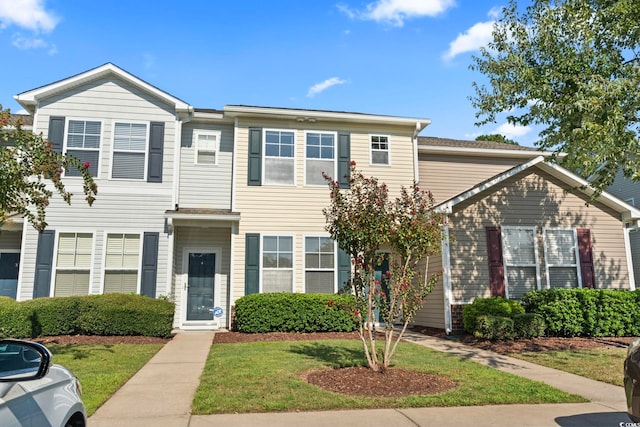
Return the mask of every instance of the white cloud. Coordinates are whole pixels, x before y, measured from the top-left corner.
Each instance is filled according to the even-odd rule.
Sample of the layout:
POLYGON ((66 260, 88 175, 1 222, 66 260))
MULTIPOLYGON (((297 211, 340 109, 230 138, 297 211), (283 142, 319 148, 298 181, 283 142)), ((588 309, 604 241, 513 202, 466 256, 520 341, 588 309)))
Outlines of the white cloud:
POLYGON ((26 37, 19 33, 15 33, 12 37, 12 44, 17 48, 22 50, 37 49, 48 49, 48 54, 53 55, 57 53, 57 49, 55 45, 49 43, 41 38, 35 37, 26 37))
POLYGON ((523 126, 515 125, 508 123, 504 123, 498 127, 494 133, 501 134, 507 138, 512 139, 523 137, 532 131, 532 128, 529 126, 523 126))
POLYGON ((442 13, 455 5, 455 0, 379 0, 367 4, 364 10, 354 10, 343 4, 337 5, 338 9, 352 19, 357 18, 387 23, 394 26, 403 27, 405 19, 427 16, 435 16, 442 13))
POLYGON ((343 84, 347 83, 346 80, 343 80, 337 77, 334 77, 321 82, 314 85, 308 90, 307 97, 312 97, 335 85, 343 84))
POLYGON ((42 32, 46 33, 52 31, 60 20, 51 12, 45 10, 44 4, 44 0, 0 0, 0 30, 13 25, 36 32, 37 33, 42 32))
POLYGON ((492 39, 493 26, 496 21, 488 21, 486 22, 480 22, 475 24, 464 33, 458 35, 456 39, 450 43, 449 50, 445 53, 443 57, 445 60, 449 60, 462 53, 478 50, 479 48, 487 45, 492 39))

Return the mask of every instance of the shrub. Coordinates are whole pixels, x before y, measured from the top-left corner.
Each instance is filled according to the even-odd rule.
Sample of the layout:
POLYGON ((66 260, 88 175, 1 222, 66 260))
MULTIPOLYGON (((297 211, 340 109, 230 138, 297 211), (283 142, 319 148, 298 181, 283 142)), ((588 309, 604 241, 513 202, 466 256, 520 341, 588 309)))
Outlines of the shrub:
POLYGON ((564 336, 568 337, 581 336, 637 336, 640 332, 640 293, 625 290, 603 289, 547 289, 549 290, 534 291, 526 294, 523 299, 526 311, 542 316, 547 326, 547 334, 553 336, 564 336))
POLYGON ((264 293, 244 296, 237 300, 235 306, 235 327, 239 332, 250 333, 283 332, 349 332, 355 330, 356 324, 353 314, 356 299, 351 295, 312 294, 292 293, 264 293))
POLYGON ((514 332, 514 320, 508 317, 487 315, 481 315, 476 318, 476 325, 473 333, 475 337, 492 340, 502 340, 513 339, 515 335, 514 332))
POLYGON ((18 303, 29 312, 31 327, 30 337, 44 336, 67 335, 76 334, 77 330, 76 321, 80 303, 84 297, 57 297, 53 298, 39 298, 18 303))
POLYGON ((21 306, 22 305, 11 298, 2 296, 0 299, 0 337, 24 338, 31 337, 31 324, 30 313, 21 306))
POLYGON ((516 315, 513 319, 514 323, 514 332, 516 338, 525 338, 529 339, 544 336, 546 331, 546 325, 543 317, 535 313, 525 313, 516 315))
POLYGON ((476 329, 476 322, 478 317, 485 315, 511 318, 518 314, 521 314, 525 312, 524 308, 516 301, 507 299, 500 297, 493 297, 489 298, 477 298, 470 304, 465 306, 463 310, 463 325, 466 332, 473 334, 476 329))

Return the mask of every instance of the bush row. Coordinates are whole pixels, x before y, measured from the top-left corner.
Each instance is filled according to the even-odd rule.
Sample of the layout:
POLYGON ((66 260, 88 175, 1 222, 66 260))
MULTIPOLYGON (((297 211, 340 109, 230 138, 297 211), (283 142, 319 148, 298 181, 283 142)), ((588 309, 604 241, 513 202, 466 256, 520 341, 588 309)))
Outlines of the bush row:
POLYGON ((355 305, 355 298, 351 295, 311 294, 292 293, 264 293, 244 296, 238 299, 235 304, 234 327, 237 331, 247 333, 286 332, 350 332, 356 330, 356 323, 353 313, 355 305))
POLYGON ((113 335, 118 336, 135 335, 167 337, 171 334, 175 305, 169 301, 130 294, 107 294, 101 295, 43 298, 19 302, 7 297, 0 297, 0 336, 16 338, 33 338, 41 336, 66 335, 113 335))

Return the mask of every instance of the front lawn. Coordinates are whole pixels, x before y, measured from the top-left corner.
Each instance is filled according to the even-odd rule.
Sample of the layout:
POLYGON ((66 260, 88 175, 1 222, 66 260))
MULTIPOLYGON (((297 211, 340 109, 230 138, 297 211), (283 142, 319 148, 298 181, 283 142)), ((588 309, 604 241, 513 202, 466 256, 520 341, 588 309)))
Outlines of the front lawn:
POLYGON ((623 370, 624 360, 626 356, 626 348, 596 348, 590 349, 534 352, 512 353, 507 355, 541 365, 571 373, 595 380, 619 386, 623 386, 623 370))
POLYGON ((354 397, 329 392, 303 381, 300 377, 309 370, 334 368, 364 365, 361 343, 355 340, 329 340, 325 341, 260 342, 227 344, 216 344, 212 346, 192 407, 193 414, 233 413, 287 411, 311 411, 316 410, 480 405, 525 403, 529 404, 548 403, 585 402, 585 398, 560 391, 542 383, 532 381, 410 343, 401 343, 394 361, 394 366, 448 377, 457 383, 457 387, 441 394, 388 398, 354 397))
POLYGON ((82 397, 87 411, 88 416, 92 415, 96 410, 100 406, 146 363, 149 359, 158 352, 163 344, 125 344, 79 345, 46 345, 53 354, 53 363, 63 365, 72 371, 79 379, 82 386, 83 393, 82 397))

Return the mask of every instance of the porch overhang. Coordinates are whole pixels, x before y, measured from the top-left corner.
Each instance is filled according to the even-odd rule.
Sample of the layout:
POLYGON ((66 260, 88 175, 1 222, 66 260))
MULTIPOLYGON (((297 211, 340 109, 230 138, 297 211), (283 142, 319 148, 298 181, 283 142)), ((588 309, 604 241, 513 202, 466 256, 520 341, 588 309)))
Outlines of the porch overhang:
POLYGON ((230 226, 239 222, 241 217, 240 213, 229 210, 203 209, 193 208, 181 208, 174 210, 167 210, 164 215, 166 220, 168 229, 172 232, 174 227, 179 226, 189 226, 209 228, 210 227, 219 227, 230 226))

